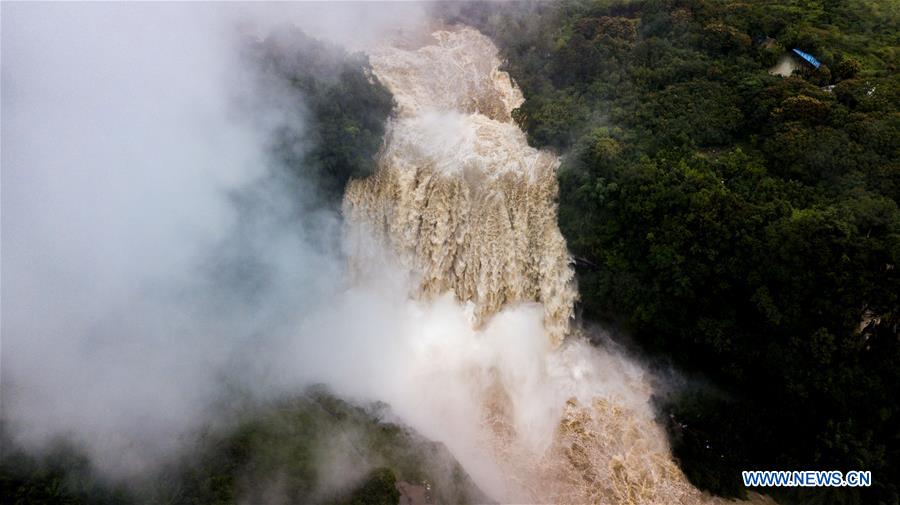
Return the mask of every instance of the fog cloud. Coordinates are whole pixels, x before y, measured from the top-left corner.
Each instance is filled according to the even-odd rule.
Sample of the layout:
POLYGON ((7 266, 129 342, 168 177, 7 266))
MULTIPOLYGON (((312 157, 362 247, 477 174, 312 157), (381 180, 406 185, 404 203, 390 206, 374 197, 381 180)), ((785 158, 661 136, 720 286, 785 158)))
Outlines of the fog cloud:
POLYGON ((297 337, 292 329, 342 287, 342 262, 337 244, 340 217, 328 210, 309 211, 301 202, 315 192, 316 181, 304 181, 300 192, 284 190, 279 169, 267 153, 270 132, 292 120, 291 128, 303 129, 302 117, 283 114, 279 97, 256 97, 252 72, 239 58, 241 37, 264 37, 274 26, 293 22, 310 33, 339 43, 363 45, 393 23, 415 20, 416 8, 404 7, 406 15, 369 5, 227 5, 172 3, 3 4, 2 23, 2 412, 20 443, 37 444, 57 434, 68 434, 89 447, 101 468, 137 472, 176 447, 179 435, 208 420, 204 413, 228 385, 267 393, 269 367, 255 357, 281 354, 273 347, 297 337))

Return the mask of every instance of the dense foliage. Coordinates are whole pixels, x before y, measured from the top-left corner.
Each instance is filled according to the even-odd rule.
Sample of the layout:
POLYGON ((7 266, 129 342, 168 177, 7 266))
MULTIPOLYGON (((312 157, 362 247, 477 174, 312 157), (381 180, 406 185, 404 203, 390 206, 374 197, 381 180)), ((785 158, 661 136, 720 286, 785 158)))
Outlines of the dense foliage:
POLYGON ((322 199, 314 203, 333 204, 340 201, 348 178, 370 175, 374 170, 375 156, 382 142, 386 120, 393 106, 392 94, 373 76, 366 56, 360 53, 349 54, 342 48, 312 38, 293 27, 283 29, 261 41, 249 40, 245 48, 247 64, 258 67, 260 78, 249 107, 276 116, 262 127, 273 127, 271 147, 275 161, 284 165, 304 183, 313 182, 322 199))
POLYGON ((663 401, 675 452, 688 476, 699 486, 726 495, 742 495, 741 469, 871 469, 875 486, 865 489, 783 491, 777 496, 788 503, 897 503, 900 498, 900 337, 900 279, 897 268, 900 257, 900 112, 900 78, 897 74, 898 3, 894 2, 814 1, 655 0, 626 2, 600 0, 521 6, 452 6, 449 18, 475 24, 495 39, 527 100, 514 114, 533 144, 566 154, 560 173, 560 223, 576 261, 584 315, 624 327, 641 348, 711 380, 718 387, 693 387, 663 401), (824 65, 817 70, 797 59, 795 75, 785 78, 767 72, 794 47, 815 55, 824 65))
POLYGON ((206 505, 244 503, 319 503, 329 505, 396 505, 401 497, 396 483, 401 480, 418 485, 429 484, 434 498, 441 503, 471 503, 484 501, 484 496, 442 445, 428 441, 406 428, 381 419, 387 412, 382 404, 363 408, 354 406, 319 389, 312 389, 307 394, 266 406, 251 406, 233 414, 239 421, 225 430, 212 430, 201 435, 181 459, 173 461, 145 480, 118 484, 102 478, 76 446, 60 441, 38 456, 16 449, 9 439, 3 439, 4 454, 0 462, 0 503, 13 505, 62 504, 151 504, 206 505))
POLYGON ((132 502, 131 493, 125 488, 106 481, 98 476, 87 457, 71 444, 64 441, 59 441, 53 444, 39 457, 14 446, 8 438, 0 438, 2 449, 0 457, 0 505, 75 505, 80 504, 117 505, 132 502))
POLYGON ((279 498, 288 503, 321 503, 337 505, 368 505, 397 504, 399 497, 396 480, 414 483, 430 482, 436 495, 445 503, 470 502, 481 496, 464 472, 440 444, 427 441, 407 428, 381 420, 387 412, 383 405, 373 405, 366 409, 354 406, 315 388, 304 396, 286 401, 262 411, 254 409, 244 416, 244 420, 224 436, 210 435, 199 442, 199 450, 171 469, 173 485, 167 490, 169 503, 206 505, 234 503, 247 500, 259 503, 279 498))

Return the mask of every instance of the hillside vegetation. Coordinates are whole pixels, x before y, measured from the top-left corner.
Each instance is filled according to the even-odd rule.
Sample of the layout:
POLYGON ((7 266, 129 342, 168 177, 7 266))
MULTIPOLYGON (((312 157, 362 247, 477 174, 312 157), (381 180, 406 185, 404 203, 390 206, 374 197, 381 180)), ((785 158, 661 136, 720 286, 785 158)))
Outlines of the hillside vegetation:
POLYGON ((254 70, 257 78, 253 99, 247 105, 251 115, 263 111, 280 115, 271 134, 269 149, 273 161, 295 175, 300 184, 314 187, 320 198, 312 204, 338 207, 345 187, 350 177, 364 177, 374 172, 376 154, 382 143, 387 118, 393 107, 393 96, 373 75, 367 57, 361 53, 349 53, 341 47, 315 39, 294 27, 283 27, 261 41, 247 40, 243 47, 245 64, 254 70))
POLYGON ((194 437, 181 458, 174 459, 144 478, 129 482, 113 481, 99 473, 76 444, 61 439, 37 455, 17 449, 10 439, 3 439, 4 453, 0 465, 0 503, 13 505, 65 504, 206 505, 242 503, 318 503, 328 505, 396 505, 400 498, 397 481, 429 488, 430 496, 440 503, 486 503, 485 497, 442 444, 430 442, 407 427, 390 422, 388 406, 375 404, 360 408, 336 397, 319 387, 268 405, 248 405, 232 413, 236 420, 224 429, 210 429, 194 437))
POLYGON ((898 57, 898 3, 887 1, 760 1, 670 0, 625 2, 600 0, 536 4, 444 6, 446 18, 475 25, 495 39, 527 100, 514 114, 533 144, 565 154, 560 174, 560 225, 576 258, 583 316, 621 328, 637 347, 715 385, 686 387, 678 396, 659 399, 678 459, 693 483, 719 494, 742 495, 741 469, 860 469, 873 471, 874 487, 866 489, 780 491, 777 497, 787 503, 897 503, 900 478, 900 410, 896 401, 900 385, 900 279, 897 268, 900 257, 900 131, 898 57), (767 72, 792 47, 811 53, 824 64, 818 71, 805 63, 788 79, 767 72))

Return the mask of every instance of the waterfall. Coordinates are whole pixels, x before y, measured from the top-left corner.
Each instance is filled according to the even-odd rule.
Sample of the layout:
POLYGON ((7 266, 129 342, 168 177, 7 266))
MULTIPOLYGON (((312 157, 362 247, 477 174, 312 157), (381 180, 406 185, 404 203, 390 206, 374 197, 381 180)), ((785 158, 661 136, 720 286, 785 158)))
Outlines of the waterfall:
POLYGON ((556 157, 528 146, 524 133, 513 123, 509 113, 523 101, 521 93, 512 84, 508 75, 498 70, 500 62, 490 41, 471 29, 435 32, 437 43, 412 51, 397 47, 385 47, 372 54, 372 64, 378 78, 393 92, 399 107, 391 123, 377 173, 371 178, 350 182, 343 207, 350 222, 366 222, 382 243, 390 247, 402 262, 420 276, 420 293, 424 298, 451 291, 460 302, 472 302, 478 327, 507 304, 532 301, 544 305, 544 322, 555 345, 560 343, 569 330, 576 293, 570 258, 556 219, 556 157))
POLYGON ((390 121, 375 175, 349 183, 343 205, 351 270, 360 282, 385 262, 380 251, 411 275, 410 297, 426 312, 454 304, 467 314, 471 328, 432 339, 420 362, 410 364, 411 377, 435 410, 462 400, 477 406, 478 418, 464 430, 431 431, 454 452, 480 485, 496 499, 504 502, 644 504, 711 503, 720 501, 693 488, 673 460, 663 428, 653 419, 651 377, 640 365, 612 351, 591 345, 573 331, 573 308, 577 295, 571 258, 557 223, 557 156, 528 146, 525 135, 512 120, 511 111, 525 100, 506 72, 501 71, 497 49, 487 37, 468 27, 438 27, 429 36, 398 36, 369 51, 375 76, 393 92, 398 107, 390 121), (498 475, 479 470, 479 457, 490 460, 498 475), (467 450, 460 439, 472 438, 467 450), (483 352, 493 344, 498 352, 483 352), (533 332, 529 317, 538 321, 533 332))

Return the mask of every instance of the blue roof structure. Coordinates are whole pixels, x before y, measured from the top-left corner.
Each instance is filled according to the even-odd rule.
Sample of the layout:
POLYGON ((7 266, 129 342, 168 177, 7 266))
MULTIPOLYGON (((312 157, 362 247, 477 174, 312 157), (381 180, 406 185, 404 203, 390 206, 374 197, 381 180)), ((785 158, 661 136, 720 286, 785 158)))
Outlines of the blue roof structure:
POLYGON ((819 62, 816 58, 811 55, 796 48, 791 50, 798 55, 817 69, 821 66, 821 62, 819 62))

